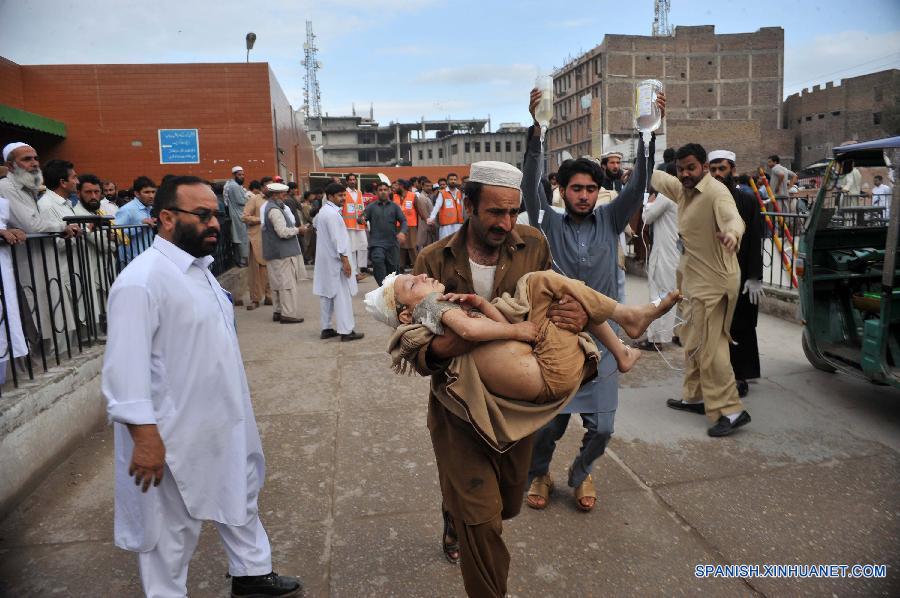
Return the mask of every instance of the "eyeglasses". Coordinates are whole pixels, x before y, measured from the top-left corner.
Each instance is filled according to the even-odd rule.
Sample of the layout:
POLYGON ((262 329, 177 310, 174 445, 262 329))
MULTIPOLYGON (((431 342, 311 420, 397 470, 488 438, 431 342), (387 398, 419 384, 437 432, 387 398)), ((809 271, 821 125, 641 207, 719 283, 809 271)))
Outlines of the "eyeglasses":
POLYGON ((191 211, 182 209, 180 208, 175 207, 171 208, 167 208, 166 210, 174 212, 178 212, 192 215, 197 216, 201 223, 205 224, 209 222, 212 218, 216 216, 216 212, 207 210, 195 211, 191 211))

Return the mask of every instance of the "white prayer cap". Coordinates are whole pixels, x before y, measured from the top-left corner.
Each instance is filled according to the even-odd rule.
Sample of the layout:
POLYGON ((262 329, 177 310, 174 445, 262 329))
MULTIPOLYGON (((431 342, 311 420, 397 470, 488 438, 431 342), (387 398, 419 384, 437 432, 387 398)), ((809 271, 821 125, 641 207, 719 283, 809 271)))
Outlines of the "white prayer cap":
POLYGON ((621 159, 623 158, 623 154, 621 152, 615 151, 611 151, 601 155, 601 158, 607 158, 615 156, 621 159))
POLYGON ((520 170, 509 164, 504 162, 494 161, 480 161, 472 164, 470 169, 469 182, 476 182, 488 185, 520 189, 523 174, 520 170))
POLYGON ((231 169, 231 171, 233 174, 237 172, 242 172, 244 167, 237 165, 231 169))
POLYGON ((365 294, 364 303, 367 312, 377 320, 396 329, 400 324, 396 311, 396 301, 394 291, 394 283, 398 275, 396 272, 390 274, 383 279, 382 286, 365 294))
POLYGON ((266 185, 267 190, 271 192, 285 192, 289 191, 289 187, 282 183, 277 183, 273 182, 266 185))
POLYGON ((30 145, 26 143, 20 142, 13 142, 6 145, 2 150, 3 160, 5 163, 8 159, 10 154, 15 150, 22 147, 30 147, 30 145))
POLYGON ((708 155, 708 162, 712 162, 714 161, 723 159, 728 160, 734 164, 736 161, 736 156, 734 152, 726 150, 713 150, 708 155))
POLYGON ((440 187, 440 185, 436 183, 435 182, 432 186, 432 188, 433 190, 441 188, 440 187))

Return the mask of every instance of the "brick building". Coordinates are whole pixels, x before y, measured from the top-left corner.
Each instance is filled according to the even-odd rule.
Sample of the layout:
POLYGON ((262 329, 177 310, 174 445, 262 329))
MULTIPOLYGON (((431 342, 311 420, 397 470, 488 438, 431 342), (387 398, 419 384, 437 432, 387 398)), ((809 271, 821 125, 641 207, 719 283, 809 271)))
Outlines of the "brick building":
POLYGON ((676 147, 688 142, 699 142, 709 149, 728 148, 736 152, 740 167, 747 169, 764 162, 765 156, 776 153, 784 157, 787 164, 791 163, 792 146, 789 133, 780 129, 782 118, 784 31, 779 27, 767 27, 751 33, 716 34, 713 26, 678 27, 673 36, 606 35, 601 44, 554 72, 554 115, 548 135, 552 171, 559 167, 563 150, 574 156, 599 154, 610 149, 634 148, 633 104, 635 83, 648 78, 660 79, 666 90, 668 102, 664 144, 676 147))
POLYGON ((0 145, 16 140, 34 144, 43 162, 54 157, 73 161, 78 172, 92 172, 127 189, 136 175, 147 175, 158 182, 164 174, 189 174, 212 180, 229 178, 232 164, 242 164, 249 179, 278 174, 289 180, 298 180, 307 173, 319 169, 312 146, 278 82, 267 63, 159 64, 121 65, 20 65, 0 57, 0 145), (180 157, 185 163, 162 163, 160 130, 196 130, 196 149, 180 157))
POLYGON ((900 96, 900 69, 892 69, 842 80, 836 85, 832 82, 827 82, 824 87, 818 85, 791 95, 784 101, 783 127, 790 130, 794 145, 794 153, 800 165, 806 166, 831 156, 831 149, 847 141, 863 141, 895 135, 900 132, 890 126, 888 112, 895 110, 900 96))

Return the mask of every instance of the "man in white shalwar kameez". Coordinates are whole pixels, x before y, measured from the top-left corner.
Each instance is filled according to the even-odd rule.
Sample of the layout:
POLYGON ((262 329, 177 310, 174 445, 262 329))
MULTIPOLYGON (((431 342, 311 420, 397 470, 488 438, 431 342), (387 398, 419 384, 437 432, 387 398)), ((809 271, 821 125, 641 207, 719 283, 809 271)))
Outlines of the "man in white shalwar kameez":
MULTIPOLYGON (((650 301, 663 297, 676 288, 676 273, 680 257, 677 245, 678 237, 677 204, 663 194, 653 192, 643 209, 642 218, 645 225, 653 227, 653 243, 648 260, 648 281, 650 301)), ((653 349, 654 345, 671 343, 675 324, 676 310, 671 310, 663 316, 651 323, 647 331, 647 340, 637 345, 642 349, 653 349)))
MULTIPOLYGON (((76 236, 80 231, 78 224, 68 224, 48 212, 42 212, 38 206, 38 192, 44 182, 37 153, 31 146, 21 142, 12 142, 3 148, 3 161, 8 170, 7 178, 0 179, 0 195, 9 201, 9 226, 22 230, 26 233, 59 233, 64 238, 76 236)), ((50 333, 54 330, 63 330, 65 321, 68 332, 76 329, 69 299, 51 305, 47 280, 53 287, 60 278, 53 255, 56 250, 55 239, 47 238, 40 241, 32 241, 15 253, 21 287, 31 287, 30 294, 37 305, 34 327, 39 330, 46 344, 54 336, 50 333), (48 257, 46 266, 34 257, 40 254, 42 246, 48 257), (29 250, 33 254, 29 265, 29 250)), ((60 262, 63 280, 68 279, 68 273, 63 264, 65 255, 61 255, 60 262)), ((23 306, 23 316, 30 311, 23 306)), ((57 338, 58 343, 65 342, 57 338)))
MULTIPOLYGON (((0 277, 2 281, 3 301, 0 305, 0 360, 0 385, 6 381, 7 366, 6 362, 10 360, 10 352, 13 358, 23 357, 29 353, 20 317, 19 304, 10 247, 0 245, 0 277)), ((17 245, 19 250, 23 249, 26 236, 23 230, 8 228, 9 212, 9 201, 0 195, 0 235, 5 241, 7 245, 17 245)))
POLYGON ((233 305, 209 269, 220 231, 215 193, 197 177, 173 177, 159 188, 152 211, 160 230, 151 247, 133 260, 116 279, 109 297, 109 332, 101 382, 115 436, 115 542, 118 547, 137 552, 144 593, 151 597, 185 596, 188 566, 204 520, 213 521, 226 550, 233 596, 297 596, 303 590, 298 580, 273 573, 269 541, 258 515, 257 498, 265 477, 265 464, 235 329, 233 305))
POLYGON ((365 335, 354 331, 355 322, 353 314, 352 298, 357 292, 357 282, 354 275, 349 255, 352 249, 341 210, 346 194, 346 189, 341 183, 331 183, 325 188, 326 198, 314 222, 317 233, 316 248, 316 259, 313 282, 313 293, 320 297, 321 339, 327 339, 340 335, 342 341, 353 341, 361 338, 365 335), (335 326, 331 327, 334 316, 335 326))

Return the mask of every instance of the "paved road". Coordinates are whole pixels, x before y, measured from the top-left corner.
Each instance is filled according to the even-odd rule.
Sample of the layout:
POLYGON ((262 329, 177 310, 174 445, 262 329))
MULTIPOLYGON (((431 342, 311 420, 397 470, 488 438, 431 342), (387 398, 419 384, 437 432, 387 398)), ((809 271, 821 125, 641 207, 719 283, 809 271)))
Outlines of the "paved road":
MULTIPOLYGON (((743 432, 727 439, 708 439, 705 418, 665 409, 664 398, 677 395, 681 376, 652 354, 623 380, 615 438, 595 472, 601 500, 592 514, 576 512, 570 489, 559 490, 546 512, 528 510, 504 527, 512 558, 510 592, 516 596, 777 595, 900 595, 900 392, 812 369, 801 354, 799 326, 761 315, 760 334, 764 378, 752 384, 747 404, 754 420, 743 432), (694 566, 706 564, 887 564, 885 579, 697 579, 694 566)), ((393 375, 384 352, 388 329, 366 319, 357 301, 358 321, 367 338, 350 344, 317 340, 317 306, 306 282, 308 323, 287 327, 270 322, 270 308, 238 313, 239 333, 268 464, 267 481, 259 504, 274 548, 276 571, 302 576, 313 596, 461 596, 463 592, 457 569, 444 561, 439 548, 439 489, 425 421, 427 381, 393 375)), ((112 484, 111 433, 103 428, 90 436, 0 527, 0 596, 130 596, 140 594, 135 557, 112 546, 112 484)), ((192 596, 227 596, 224 555, 212 529, 206 525, 188 577, 192 596)), ((575 421, 562 441, 552 472, 559 482, 581 438, 575 421)), ((633 301, 647 297, 641 279, 629 279, 628 294, 633 301)), ((665 353, 674 366, 681 365, 676 351, 665 353)))

